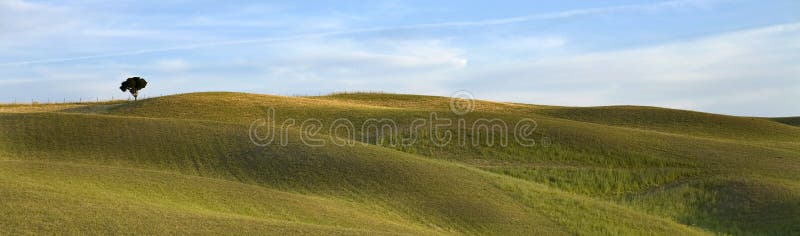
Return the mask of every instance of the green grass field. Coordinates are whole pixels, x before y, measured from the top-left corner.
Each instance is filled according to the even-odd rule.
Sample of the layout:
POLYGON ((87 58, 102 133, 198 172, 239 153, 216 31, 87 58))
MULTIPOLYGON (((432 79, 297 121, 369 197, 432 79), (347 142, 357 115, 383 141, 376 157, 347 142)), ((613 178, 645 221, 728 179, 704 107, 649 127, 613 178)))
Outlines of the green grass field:
MULTIPOLYGON (((800 131, 795 118, 750 118, 649 107, 624 106, 576 108, 476 101, 473 112, 462 116, 450 112, 450 98, 372 93, 346 93, 314 97, 291 97, 217 92, 175 95, 131 102, 19 105, 0 105, 0 234, 166 234, 457 235, 695 235, 718 234, 747 235, 786 235, 800 233, 800 131), (428 119, 431 114, 470 124, 481 119, 497 118, 511 124, 527 118, 536 121, 536 146, 527 146, 511 141, 505 147, 486 143, 434 145, 429 137, 439 135, 426 127, 411 133, 415 119, 428 119), (311 147, 302 143, 300 125, 287 129, 286 145, 257 146, 251 143, 248 132, 254 120, 266 117, 266 108, 274 108, 276 121, 318 119, 324 127, 315 137, 328 140, 351 141, 354 145, 311 147), (399 128, 398 132, 379 134, 358 129, 353 134, 327 129, 340 117, 359 125, 373 118, 392 118, 399 128), (400 146, 391 141, 416 136, 418 142, 400 146)), ((470 133, 475 128, 453 126, 439 132, 470 133)), ((467 141, 483 137, 466 135, 467 141)), ((503 138, 496 132, 492 138, 503 138)))

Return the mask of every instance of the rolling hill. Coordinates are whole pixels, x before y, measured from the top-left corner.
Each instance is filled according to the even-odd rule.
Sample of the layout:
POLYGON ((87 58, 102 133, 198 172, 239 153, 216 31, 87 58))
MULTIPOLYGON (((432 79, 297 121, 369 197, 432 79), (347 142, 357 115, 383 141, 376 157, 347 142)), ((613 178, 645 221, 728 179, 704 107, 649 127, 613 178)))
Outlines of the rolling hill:
POLYGON ((770 118, 773 120, 782 123, 795 126, 800 126, 800 117, 781 117, 779 118, 770 118))
POLYGON ((215 92, 174 95, 131 102, 26 105, 0 105, 0 220, 0 234, 39 234, 43 233, 102 234, 128 233, 151 234, 231 234, 282 233, 322 235, 340 234, 469 235, 592 234, 621 235, 766 234, 783 235, 800 231, 800 128, 769 119, 729 116, 650 107, 565 107, 474 101, 474 110, 464 115, 451 113, 449 97, 367 93, 346 93, 312 97, 290 97, 237 93, 215 92), (480 127, 453 125, 434 131, 427 125, 415 130, 415 121, 432 117, 470 124, 495 118, 512 125, 525 120, 535 121, 534 146, 508 140, 507 145, 499 145, 504 133, 480 133, 480 127), (252 144, 250 134, 254 121, 268 117, 267 109, 274 110, 276 125, 293 119, 295 125, 285 129, 285 142, 262 146, 252 144), (351 133, 331 128, 340 117, 358 125, 389 118, 399 128, 391 132, 372 132, 359 126, 351 133), (313 137, 329 141, 328 145, 308 146, 299 124, 308 119, 323 126, 313 137), (430 140, 443 134, 451 134, 455 141, 442 145, 430 140), (398 141, 410 138, 416 142, 398 146, 398 141), (334 140, 351 145, 333 145, 334 140), (479 142, 490 138, 498 143, 479 142))

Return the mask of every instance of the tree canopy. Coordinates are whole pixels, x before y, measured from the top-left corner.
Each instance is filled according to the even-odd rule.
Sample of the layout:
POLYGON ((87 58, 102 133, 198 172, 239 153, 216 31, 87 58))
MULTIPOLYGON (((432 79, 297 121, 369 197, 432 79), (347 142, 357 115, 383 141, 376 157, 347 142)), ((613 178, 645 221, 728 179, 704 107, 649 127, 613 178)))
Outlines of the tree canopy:
POLYGON ((121 85, 119 89, 123 92, 129 91, 133 96, 136 101, 137 99, 139 90, 146 88, 147 82, 145 79, 138 77, 131 77, 121 83, 121 85))

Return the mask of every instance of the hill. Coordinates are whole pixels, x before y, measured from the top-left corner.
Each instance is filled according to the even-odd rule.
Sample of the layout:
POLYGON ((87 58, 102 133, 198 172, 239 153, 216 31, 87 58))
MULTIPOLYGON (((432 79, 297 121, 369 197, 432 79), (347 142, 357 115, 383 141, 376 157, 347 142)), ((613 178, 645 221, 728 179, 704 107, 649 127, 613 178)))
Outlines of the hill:
POLYGON ((770 118, 773 120, 782 123, 795 126, 800 126, 800 117, 781 117, 779 118, 770 118))
POLYGON ((261 232, 316 234, 665 234, 786 234, 800 229, 800 171, 800 128, 765 119, 727 116, 648 107, 613 107, 573 108, 475 101, 473 111, 465 115, 450 113, 450 98, 427 96, 363 93, 308 97, 288 97, 235 93, 194 93, 148 99, 132 103, 77 104, 37 109, 0 105, 0 195, 4 199, 0 221, 0 232, 11 234, 53 232, 63 229, 75 233, 108 233, 131 232, 165 234, 183 233, 238 234, 261 232), (456 140, 443 146, 431 141, 436 135, 467 133, 466 141, 504 138, 502 133, 475 135, 480 126, 450 126, 433 133, 428 125, 414 131, 416 119, 429 119, 433 112, 439 118, 473 124, 484 119, 499 119, 512 125, 527 118, 536 122, 534 147, 511 141, 504 146, 482 142, 475 145, 462 145, 456 140), (267 117, 269 107, 275 111, 276 123, 314 119, 322 123, 317 139, 352 141, 353 145, 308 146, 300 139, 302 130, 288 127, 286 145, 254 146, 248 132, 254 120, 267 117), (357 128, 353 135, 330 128, 339 117, 360 125, 381 118, 391 119, 399 128, 396 132, 374 132, 357 128), (394 140, 417 137, 413 144, 399 146, 394 140))

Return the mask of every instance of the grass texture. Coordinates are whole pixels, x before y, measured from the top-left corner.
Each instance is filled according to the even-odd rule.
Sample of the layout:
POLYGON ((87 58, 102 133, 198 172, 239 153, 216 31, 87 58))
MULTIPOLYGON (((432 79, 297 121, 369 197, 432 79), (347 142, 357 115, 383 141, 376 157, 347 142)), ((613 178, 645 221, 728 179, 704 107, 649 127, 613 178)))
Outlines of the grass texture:
MULTIPOLYGON (((0 211, 0 234, 212 234, 407 235, 588 235, 698 235, 703 234, 784 235, 800 231, 800 157, 800 128, 766 118, 739 117, 648 107, 562 107, 475 101, 475 110, 463 116, 449 112, 450 99, 441 97, 371 93, 347 93, 313 97, 289 97, 236 93, 217 92, 185 94, 128 102, 39 105, 35 108, 18 105, 0 105, 0 211), (411 133, 414 119, 427 119, 431 114, 468 123, 494 117, 512 124, 525 118, 536 121, 536 146, 527 146, 511 141, 506 147, 484 143, 477 145, 433 145, 429 136, 439 135, 424 128, 411 133), (247 132, 254 120, 265 117, 265 109, 274 108, 278 125, 287 120, 317 119, 325 126, 316 137, 351 142, 355 145, 310 147, 301 143, 299 127, 288 128, 286 145, 253 146, 247 132), (354 136, 326 128, 340 117, 358 124, 381 118, 393 119, 401 129, 393 133, 373 133, 357 129, 354 136), (417 143, 399 146, 389 141, 418 135, 417 143)), ((474 127, 452 127, 441 131, 470 134, 474 127)))

